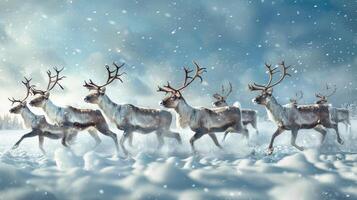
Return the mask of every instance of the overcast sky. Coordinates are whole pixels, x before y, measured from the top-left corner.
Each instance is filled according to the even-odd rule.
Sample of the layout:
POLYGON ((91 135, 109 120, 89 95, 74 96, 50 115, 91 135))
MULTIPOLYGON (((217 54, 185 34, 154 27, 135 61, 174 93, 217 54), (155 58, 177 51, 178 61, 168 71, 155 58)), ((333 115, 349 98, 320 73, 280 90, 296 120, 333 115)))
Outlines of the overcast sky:
POLYGON ((64 92, 57 88, 51 94, 51 99, 59 105, 71 105, 79 107, 94 107, 83 102, 83 98, 88 92, 83 86, 83 81, 90 78, 101 83, 106 79, 105 64, 126 62, 123 70, 127 73, 123 78, 124 83, 115 83, 107 88, 107 94, 117 103, 130 103, 142 106, 159 108, 158 103, 165 95, 156 92, 157 85, 171 81, 173 85, 180 85, 183 77, 182 66, 192 66, 193 59, 208 69, 202 85, 197 81, 183 92, 187 102, 195 106, 210 106, 212 101, 211 95, 230 81, 233 86, 233 92, 229 100, 230 104, 238 100, 243 107, 257 109, 262 107, 250 103, 256 93, 248 91, 247 84, 253 81, 264 83, 267 79, 264 67, 264 62, 275 64, 283 60, 289 65, 294 66, 290 70, 293 75, 274 89, 274 93, 282 104, 288 103, 288 99, 300 90, 304 90, 304 98, 301 103, 310 103, 315 101, 314 93, 322 88, 326 82, 337 85, 339 91, 329 100, 336 105, 357 100, 357 59, 356 54, 357 4, 355 0, 289 1, 271 1, 267 0, 255 1, 207 1, 165 0, 149 1, 145 0, 135 1, 42 1, 0 0, 0 7, 0 111, 4 113, 11 107, 8 97, 21 98, 25 93, 20 81, 24 75, 30 77, 38 87, 46 87, 46 71, 54 66, 66 68, 62 73, 68 77, 62 82, 65 87, 64 92))

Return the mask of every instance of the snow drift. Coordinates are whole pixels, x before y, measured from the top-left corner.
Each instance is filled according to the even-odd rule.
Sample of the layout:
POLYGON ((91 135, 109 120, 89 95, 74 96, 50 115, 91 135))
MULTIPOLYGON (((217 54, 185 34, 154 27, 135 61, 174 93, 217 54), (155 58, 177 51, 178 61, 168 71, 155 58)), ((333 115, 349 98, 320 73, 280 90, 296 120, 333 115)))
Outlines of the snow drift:
MULTIPOLYGON (((89 137, 84 133, 80 135, 72 151, 63 149, 57 141, 46 141, 45 147, 48 151, 48 156, 42 156, 37 148, 37 139, 31 139, 23 142, 19 149, 14 151, 9 151, 12 144, 23 132, 1 132, 0 161, 0 199, 178 199, 302 199, 306 200, 327 199, 357 199, 357 157, 355 144, 357 140, 355 136, 343 135, 347 143, 343 146, 338 146, 335 142, 335 134, 329 134, 326 143, 320 148, 318 144, 318 134, 311 131, 301 131, 298 142, 309 149, 299 153, 289 145, 290 134, 284 134, 276 140, 276 153, 271 156, 266 156, 264 152, 274 127, 269 122, 260 123, 260 135, 252 135, 249 141, 245 141, 242 136, 235 134, 228 136, 224 151, 217 149, 208 138, 203 138, 197 142, 197 148, 202 154, 193 156, 189 152, 189 143, 184 143, 183 147, 169 141, 161 151, 156 151, 156 137, 136 135, 134 139, 134 147, 130 149, 133 156, 126 158, 112 156, 112 149, 107 149, 111 141, 104 139, 102 144, 97 149, 89 150, 93 145, 89 137)), ((185 142, 192 134, 188 130, 181 133, 185 142)), ((353 128, 352 135, 357 132, 353 128)))

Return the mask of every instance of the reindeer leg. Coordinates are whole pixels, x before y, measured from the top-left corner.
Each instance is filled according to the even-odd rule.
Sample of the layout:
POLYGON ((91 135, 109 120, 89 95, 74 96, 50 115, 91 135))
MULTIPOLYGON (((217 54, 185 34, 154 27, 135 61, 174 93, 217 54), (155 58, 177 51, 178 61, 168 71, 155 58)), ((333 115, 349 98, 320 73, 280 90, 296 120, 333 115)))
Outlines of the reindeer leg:
POLYGON ((347 125, 348 127, 347 132, 350 136, 351 134, 351 123, 348 123, 347 125))
POLYGON ((101 142, 101 140, 97 133, 97 131, 93 129, 89 129, 88 131, 90 135, 95 141, 96 143, 94 148, 96 148, 101 142))
POLYGON ((249 140, 249 132, 247 128, 247 124, 243 124, 241 125, 237 125, 237 126, 233 128, 234 132, 238 133, 243 134, 244 137, 248 140, 249 140))
POLYGON ((351 130, 351 126, 349 122, 350 121, 344 121, 345 127, 347 133, 350 134, 351 130))
POLYGON ((129 146, 132 147, 133 147, 133 134, 134 136, 133 132, 127 137, 129 137, 128 140, 129 146))
POLYGON ((231 133, 229 131, 225 131, 224 136, 222 140, 222 142, 224 142, 228 134, 229 133, 231 133))
POLYGON ((274 149, 273 150, 273 145, 275 138, 283 132, 284 132, 284 129, 283 129, 279 127, 272 136, 271 139, 268 149, 268 150, 267 154, 270 155, 272 154, 274 149))
POLYGON ((242 133, 245 138, 245 139, 249 140, 249 132, 246 126, 243 126, 243 128, 242 133))
POLYGON ((13 149, 19 148, 18 147, 22 141, 22 140, 26 138, 31 137, 37 136, 40 132, 40 130, 32 130, 32 131, 28 133, 23 135, 14 145, 12 148, 13 149))
POLYGON ((190 138, 190 142, 191 148, 193 153, 197 153, 197 152, 194 146, 194 142, 198 139, 204 135, 205 134, 201 132, 197 132, 190 138))
POLYGON ((304 149, 303 147, 299 146, 296 144, 296 140, 298 132, 298 129, 292 129, 291 131, 292 135, 291 140, 291 145, 298 149, 298 150, 303 151, 304 149))
POLYGON ((116 150, 117 155, 119 152, 119 147, 116 133, 115 133, 111 131, 106 123, 107 122, 102 122, 104 123, 101 123, 97 125, 96 126, 97 130, 103 134, 112 138, 114 142, 116 150))
POLYGON ((257 127, 257 121, 255 120, 251 123, 252 125, 255 130, 256 134, 259 134, 259 131, 257 127))
POLYGON ((157 149, 161 149, 164 144, 164 140, 162 134, 162 132, 161 131, 157 131, 156 134, 158 140, 158 144, 157 149))
POLYGON ((336 133, 337 137, 337 139, 338 143, 342 145, 344 142, 340 136, 338 128, 338 124, 336 123, 337 124, 332 124, 332 126, 336 133))
POLYGON ((52 132, 46 131, 44 131, 40 134, 44 136, 44 137, 48 137, 47 138, 56 140, 61 138, 63 137, 58 134, 53 134, 52 132))
POLYGON ((44 136, 43 135, 39 135, 39 147, 41 151, 45 156, 46 154, 46 152, 43 147, 44 140, 44 136))
POLYGON ((63 133, 64 133, 61 141, 62 145, 68 148, 69 148, 68 143, 67 145, 66 141, 67 143, 68 131, 64 131, 63 133))
POLYGON ((219 143, 215 134, 213 133, 209 133, 208 135, 210 136, 214 143, 218 148, 222 149, 222 147, 219 143))
POLYGON ((65 139, 69 142, 67 143, 71 145, 75 143, 75 140, 77 136, 78 132, 76 131, 72 131, 72 129, 68 135, 67 139, 65 139))
POLYGON ((338 129, 338 127, 337 123, 326 123, 322 125, 325 126, 327 128, 333 128, 335 131, 337 138, 338 143, 342 145, 344 143, 340 136, 338 129))
POLYGON ((168 130, 164 130, 163 135, 165 137, 172 138, 176 139, 179 144, 182 144, 182 140, 180 135, 179 133, 168 130))
POLYGON ((132 132, 128 130, 124 130, 124 132, 120 140, 120 145, 125 155, 128 155, 128 153, 127 149, 126 149, 124 144, 126 140, 130 135, 131 133, 132 135, 132 132))
POLYGON ((317 126, 313 129, 315 130, 320 133, 321 133, 322 137, 321 138, 320 144, 322 144, 326 136, 327 132, 325 129, 320 126, 317 126))

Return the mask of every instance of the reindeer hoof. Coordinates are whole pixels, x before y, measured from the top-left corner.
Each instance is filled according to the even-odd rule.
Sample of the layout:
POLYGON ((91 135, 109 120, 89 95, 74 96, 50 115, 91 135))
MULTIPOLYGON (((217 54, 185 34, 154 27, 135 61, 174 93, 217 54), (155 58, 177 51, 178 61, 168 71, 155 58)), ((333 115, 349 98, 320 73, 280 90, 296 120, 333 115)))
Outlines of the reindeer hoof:
POLYGON ((123 151, 123 152, 126 157, 129 155, 129 152, 126 150, 123 151))
POLYGON ((275 148, 268 148, 267 153, 267 155, 271 155, 273 153, 274 149, 275 148))
POLYGON ((302 147, 298 147, 298 150, 303 151, 304 151, 304 148, 302 147))
POLYGON ((338 139, 338 143, 341 145, 345 144, 343 143, 345 142, 341 139, 338 139))
POLYGON ((66 142, 62 142, 62 145, 67 148, 69 148, 69 146, 66 142))
POLYGON ((12 150, 17 149, 19 145, 15 144, 12 148, 12 150))

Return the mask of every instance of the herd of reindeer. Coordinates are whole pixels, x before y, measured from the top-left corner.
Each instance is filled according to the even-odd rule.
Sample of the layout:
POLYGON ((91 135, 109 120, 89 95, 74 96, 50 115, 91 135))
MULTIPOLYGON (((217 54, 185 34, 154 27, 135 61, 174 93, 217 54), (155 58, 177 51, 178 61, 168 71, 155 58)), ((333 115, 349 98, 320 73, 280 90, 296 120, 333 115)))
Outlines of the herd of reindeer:
MULTIPOLYGON (((114 70, 109 65, 105 65, 108 74, 106 82, 100 85, 91 80, 85 81, 83 86, 91 92, 84 98, 85 102, 98 105, 101 110, 81 109, 69 106, 65 107, 57 106, 50 98, 50 91, 57 86, 63 89, 60 81, 66 77, 59 75, 63 69, 54 68, 54 73, 47 71, 48 81, 46 89, 39 89, 30 83, 31 79, 25 78, 22 82, 26 88, 26 96, 22 99, 9 99, 15 106, 10 109, 10 113, 21 114, 27 128, 31 128, 31 132, 24 134, 12 148, 17 148, 23 139, 38 136, 40 149, 45 154, 43 147, 44 138, 55 139, 61 139, 62 145, 69 148, 79 132, 87 130, 98 146, 101 142, 98 132, 110 137, 114 142, 117 154, 119 150, 119 144, 125 155, 129 153, 125 146, 126 140, 131 146, 134 132, 145 134, 156 133, 159 149, 164 143, 164 137, 176 139, 178 143, 182 143, 180 134, 171 130, 172 114, 168 111, 161 109, 142 108, 129 104, 118 104, 114 102, 105 94, 107 86, 117 80, 123 82, 121 76, 126 73, 118 71, 124 66, 113 63, 114 70), (33 114, 26 101, 31 94, 35 97, 29 102, 29 106, 42 108, 48 118, 54 123, 49 123, 44 115, 33 114), (118 145, 117 134, 110 130, 106 117, 123 133, 118 145)), ((336 87, 330 92, 331 87, 327 85, 326 88, 329 94, 316 94, 318 101, 310 105, 298 105, 298 100, 302 99, 303 93, 299 93, 285 105, 280 105, 273 95, 273 87, 281 83, 287 76, 291 76, 288 72, 289 67, 283 62, 273 67, 265 63, 269 78, 266 84, 248 84, 250 90, 261 92, 258 96, 253 99, 254 103, 265 106, 269 117, 277 126, 277 130, 273 134, 268 149, 268 154, 272 154, 274 139, 286 130, 290 130, 292 134, 291 139, 291 145, 302 151, 303 147, 296 145, 296 137, 300 129, 313 129, 322 134, 321 142, 323 142, 328 129, 334 129, 337 136, 338 143, 343 144, 338 128, 338 122, 346 124, 346 129, 350 128, 349 113, 347 109, 332 107, 326 99, 336 92, 336 87), (272 81, 276 73, 280 74, 276 81, 272 81)), ((166 97, 159 103, 165 108, 173 109, 177 114, 177 121, 181 128, 189 127, 195 134, 189 140, 193 152, 197 152, 193 143, 207 133, 217 147, 222 148, 215 134, 217 132, 224 132, 223 141, 229 133, 239 133, 246 137, 250 136, 246 125, 251 124, 258 134, 257 123, 257 114, 256 110, 242 109, 237 105, 228 105, 226 101, 232 90, 230 82, 228 90, 222 86, 222 91, 213 95, 216 100, 213 104, 214 108, 195 108, 189 105, 182 95, 182 91, 197 79, 203 82, 202 74, 207 71, 194 62, 195 69, 184 68, 184 79, 182 85, 178 87, 171 86, 169 82, 156 91, 166 93, 166 97)))

